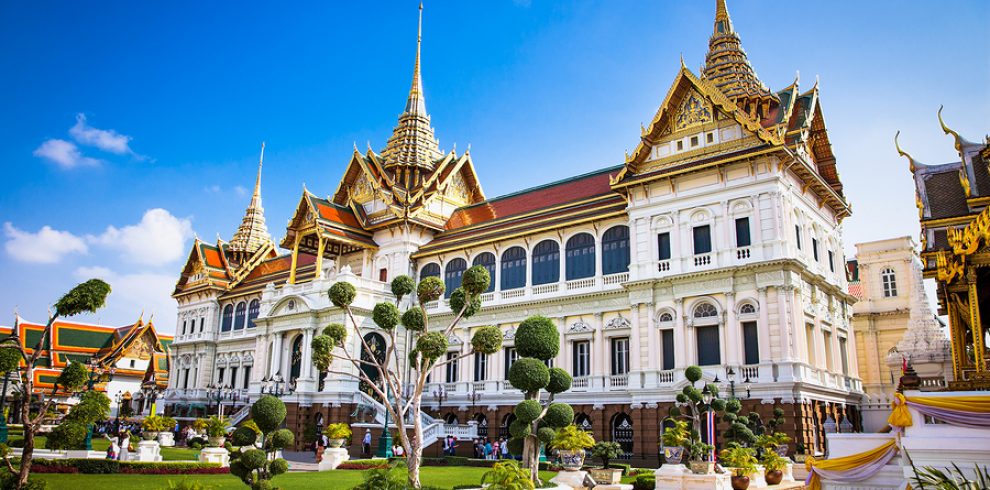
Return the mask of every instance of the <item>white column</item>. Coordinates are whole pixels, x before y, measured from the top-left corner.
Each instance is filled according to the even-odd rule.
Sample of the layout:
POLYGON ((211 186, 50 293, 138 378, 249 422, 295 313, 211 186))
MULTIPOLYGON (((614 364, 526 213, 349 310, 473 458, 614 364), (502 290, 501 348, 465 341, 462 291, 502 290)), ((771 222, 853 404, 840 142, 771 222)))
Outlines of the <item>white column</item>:
POLYGON ((655 304, 651 302, 646 304, 646 309, 645 314, 647 317, 647 342, 645 370, 648 373, 646 377, 645 384, 645 388, 652 388, 656 386, 656 373, 659 369, 660 346, 659 346, 657 329, 655 323, 655 313, 656 311, 655 304))
POLYGON ((555 360, 555 367, 559 367, 564 369, 569 372, 571 371, 570 367, 572 364, 570 360, 572 351, 569 345, 567 344, 565 335, 566 329, 566 317, 561 317, 555 318, 558 330, 560 350, 555 360))
POLYGON ((603 274, 603 252, 601 234, 595 237, 595 276, 597 284, 601 284, 601 279, 600 279, 603 274))
POLYGON ((741 364, 740 328, 736 319, 735 308, 735 292, 730 292, 726 294, 726 310, 724 330, 726 342, 723 348, 725 355, 723 363, 729 365, 741 364))
POLYGON ((302 369, 300 374, 303 379, 309 380, 313 380, 312 367, 312 356, 311 343, 313 336, 313 328, 307 328, 303 331, 304 337, 302 348, 302 369))
POLYGON ((592 382, 592 386, 599 388, 603 388, 603 378, 606 373, 605 363, 606 353, 605 339, 603 333, 603 314, 599 312, 594 314, 594 321, 593 325, 594 331, 594 338, 592 344, 593 349, 592 362, 592 371, 593 377, 592 382))
POLYGON ((270 375, 273 376, 276 374, 282 374, 283 378, 286 376, 286 373, 282 373, 282 353, 283 348, 284 332, 275 334, 274 342, 272 347, 273 351, 271 368, 270 371, 270 375))
POLYGON ((683 298, 675 298, 675 311, 673 341, 675 346, 684 346, 680 353, 675 348, 675 368, 684 368, 692 364, 694 354, 691 352, 686 329, 683 302, 683 298))
POLYGON ((640 311, 643 305, 641 304, 634 304, 631 309, 631 328, 629 340, 630 362, 630 386, 631 388, 633 379, 637 379, 641 370, 641 360, 640 339, 641 327, 640 322, 641 318, 640 311))
POLYGON ((757 327, 759 351, 759 359, 761 363, 768 362, 771 360, 769 317, 767 297, 767 287, 759 287, 758 293, 759 323, 757 327))
POLYGON ((628 224, 629 228, 630 264, 629 270, 630 272, 630 280, 636 280, 645 276, 644 271, 645 264, 648 262, 648 258, 643 256, 639 248, 638 243, 640 239, 639 234, 639 227, 636 219, 630 219, 628 224))
MULTIPOLYGON (((558 282, 566 282, 566 257, 565 242, 561 240, 559 251, 559 275, 558 282)), ((562 291, 564 286, 561 286, 562 291)))

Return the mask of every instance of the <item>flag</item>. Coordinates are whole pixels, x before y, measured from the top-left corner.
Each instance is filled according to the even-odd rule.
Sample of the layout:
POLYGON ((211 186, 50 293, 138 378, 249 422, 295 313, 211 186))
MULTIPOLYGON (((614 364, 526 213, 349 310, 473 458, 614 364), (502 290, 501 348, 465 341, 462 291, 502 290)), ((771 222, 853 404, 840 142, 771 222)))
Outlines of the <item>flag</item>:
POLYGON ((904 373, 905 375, 908 368, 908 363, 906 358, 902 356, 902 376, 904 373))
MULTIPOLYGON (((707 433, 706 435, 707 439, 707 443, 712 445, 714 448, 715 444, 716 428, 715 417, 715 413, 712 409, 706 412, 707 426, 707 433)), ((715 451, 713 448, 710 453, 710 457, 709 461, 715 461, 715 451)))

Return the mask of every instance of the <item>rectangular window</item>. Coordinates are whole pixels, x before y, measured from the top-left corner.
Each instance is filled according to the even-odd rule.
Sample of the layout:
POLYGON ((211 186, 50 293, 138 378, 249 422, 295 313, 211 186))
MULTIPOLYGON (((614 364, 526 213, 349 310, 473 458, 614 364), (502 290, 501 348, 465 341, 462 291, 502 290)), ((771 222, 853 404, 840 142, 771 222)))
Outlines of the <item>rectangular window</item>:
POLYGON ((691 147, 697 147, 699 144, 699 137, 697 136, 692 136, 690 139, 691 147))
POLYGON ((698 365, 703 366, 721 364, 720 355, 720 349, 719 328, 716 324, 711 326, 695 327, 697 344, 698 365))
POLYGON ((842 372, 845 376, 849 374, 848 360, 847 345, 847 339, 844 337, 839 337, 839 343, 840 357, 842 372))
POLYGON ((614 338, 611 342, 611 352, 612 356, 611 363, 611 375, 618 375, 627 374, 629 370, 629 339, 624 337, 622 338, 614 338))
POLYGON ((199 332, 202 333, 204 329, 205 319, 205 317, 201 317, 200 320, 199 328, 199 332))
POLYGON ((184 320, 182 324, 181 333, 181 335, 185 335, 186 329, 187 321, 184 320))
POLYGON ((572 372, 572 377, 585 377, 590 375, 590 341, 577 341, 572 344, 573 361, 572 372))
POLYGON ((693 244, 694 254, 697 255, 710 253, 712 250, 710 227, 709 225, 704 225, 700 226, 693 227, 693 244))
POLYGON ((738 218, 735 220, 736 230, 736 239, 737 247, 749 247, 751 243, 749 220, 748 216, 743 218, 738 218))
POLYGON ((706 140, 709 144, 714 142, 714 134, 713 132, 709 132, 706 136, 706 140))
POLYGON ((669 260, 671 257, 670 236, 669 232, 666 232, 658 234, 658 257, 660 261, 669 260))
POLYGON ((242 388, 246 390, 250 388, 249 387, 252 366, 244 366, 244 376, 243 381, 242 388))
POLYGON ((675 365, 674 334, 673 329, 666 329, 661 331, 662 353, 663 353, 662 364, 662 370, 673 370, 675 365))
POLYGON ((230 381, 227 385, 235 389, 237 386, 237 376, 238 368, 236 367, 231 367, 231 370, 230 381))
POLYGON ((512 365, 518 358, 518 353, 514 347, 504 348, 505 363, 504 361, 504 378, 502 379, 509 380, 509 371, 512 365))
POLYGON ((802 250, 802 237, 800 225, 795 225, 796 241, 797 246, 798 250, 802 250))
POLYGON ((473 353, 474 359, 474 381, 485 381, 487 378, 487 362, 488 364, 487 354, 481 353, 473 353))
POLYGON ((219 368, 218 371, 217 385, 222 386, 224 385, 225 375, 225 368, 219 368))
POLYGON ((677 151, 679 151, 683 150, 683 141, 677 141, 676 148, 677 146, 677 151))
POLYGON ((835 271, 834 252, 830 250, 828 252, 828 260, 830 271, 834 273, 835 271))
POLYGON ((188 388, 189 380, 189 373, 190 369, 186 368, 185 370, 184 368, 183 383, 183 389, 187 389, 188 388))
POLYGON ((757 322, 753 321, 743 322, 742 325, 744 345, 745 364, 759 364, 759 354, 758 335, 757 322))
POLYGON ((382 282, 387 282, 388 274, 388 272, 386 268, 381 268, 379 271, 379 281, 382 282))
POLYGON ((824 348, 825 354, 826 368, 829 372, 833 370, 833 364, 832 337, 832 332, 825 330, 823 333, 824 348))
POLYGON ((814 237, 812 240, 812 245, 813 257, 815 261, 819 261, 819 259, 818 240, 814 237))
POLYGON ((457 358, 458 354, 457 352, 448 352, 446 355, 446 359, 448 362, 445 367, 446 367, 446 383, 456 383, 458 380, 458 362, 457 358))

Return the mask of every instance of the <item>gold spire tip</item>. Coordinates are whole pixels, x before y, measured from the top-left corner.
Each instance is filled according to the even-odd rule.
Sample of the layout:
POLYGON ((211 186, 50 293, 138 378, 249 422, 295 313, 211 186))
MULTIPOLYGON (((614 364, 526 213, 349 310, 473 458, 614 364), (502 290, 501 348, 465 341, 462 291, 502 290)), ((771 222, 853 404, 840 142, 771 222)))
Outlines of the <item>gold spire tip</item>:
POLYGON ((899 144, 899 139, 900 131, 898 130, 895 135, 894 139, 895 147, 898 152, 900 156, 907 158, 909 161, 909 169, 912 174, 914 174, 916 169, 915 161, 912 156, 902 149, 899 144))

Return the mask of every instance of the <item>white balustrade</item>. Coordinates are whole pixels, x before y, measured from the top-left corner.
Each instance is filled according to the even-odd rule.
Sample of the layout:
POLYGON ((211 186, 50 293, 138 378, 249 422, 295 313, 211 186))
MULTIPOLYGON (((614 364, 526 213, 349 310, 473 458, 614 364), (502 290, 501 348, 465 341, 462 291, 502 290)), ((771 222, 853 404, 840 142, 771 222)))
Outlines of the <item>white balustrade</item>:
POLYGON ((570 280, 565 283, 567 290, 571 290, 587 288, 593 287, 595 283, 595 277, 590 277, 592 278, 587 278, 574 280, 570 280))
POLYGON ((712 259, 712 253, 707 253, 705 254, 699 254, 694 256, 694 264, 696 267, 705 266, 711 265, 712 259))
POLYGON ((532 289, 534 295, 540 295, 559 291, 559 283, 551 283, 549 284, 543 284, 535 286, 532 289))
POLYGON ((741 260, 749 259, 751 256, 751 251, 749 247, 742 247, 736 249, 736 259, 741 260))
POLYGON ((510 299, 512 298, 523 297, 527 291, 523 288, 513 289, 509 290, 501 291, 500 295, 502 299, 510 299))
POLYGON ((628 281, 629 277, 629 272, 623 272, 621 273, 610 274, 604 276, 604 284, 609 285, 620 284, 628 281))
POLYGON ((488 292, 480 294, 480 299, 482 303, 487 303, 493 301, 495 297, 495 293, 493 292, 488 292))
POLYGON ((670 270, 670 261, 668 260, 658 261, 658 271, 661 272, 669 272, 670 270))
POLYGON ((657 376, 658 384, 670 384, 674 382, 674 376, 675 370, 665 370, 663 371, 658 371, 657 376))
POLYGON ((612 389, 624 388, 628 386, 629 374, 621 374, 619 375, 612 375, 608 377, 609 388, 612 389))
POLYGON ((573 378, 571 386, 571 390, 578 390, 582 391, 587 389, 589 385, 589 380, 587 376, 577 377, 573 378))

